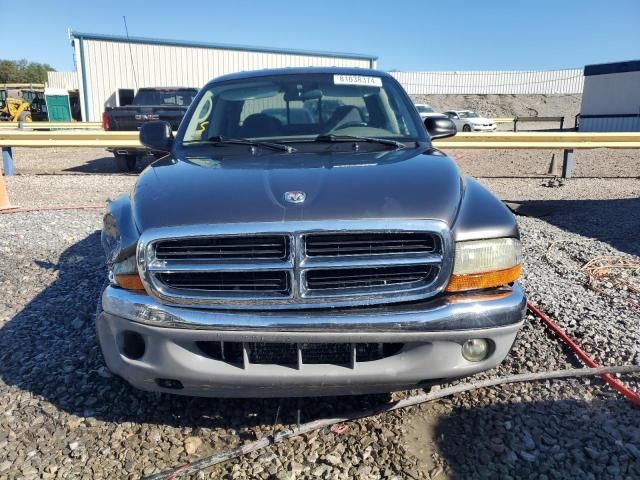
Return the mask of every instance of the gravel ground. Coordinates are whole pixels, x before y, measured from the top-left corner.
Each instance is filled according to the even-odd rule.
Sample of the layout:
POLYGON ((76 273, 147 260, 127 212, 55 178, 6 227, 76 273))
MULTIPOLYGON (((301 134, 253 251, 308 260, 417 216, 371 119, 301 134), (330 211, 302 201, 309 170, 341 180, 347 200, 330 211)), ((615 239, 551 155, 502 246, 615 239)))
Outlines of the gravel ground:
MULTIPOLYGON (((0 215, 0 480, 19 478, 137 478, 205 455, 234 447, 295 423, 296 400, 213 400, 148 394, 131 388, 105 370, 94 335, 93 312, 105 274, 99 237, 100 211, 51 211, 0 215)), ((472 392, 418 407, 351 423, 341 436, 324 430, 205 471, 194 478, 588 478, 640 478, 640 412, 596 379, 505 386, 472 392)), ((639 260, 640 182, 635 171, 625 171, 623 179, 573 179, 560 187, 547 187, 545 178, 481 178, 499 197, 518 202, 524 246, 524 285, 531 299, 549 314, 603 364, 640 363, 640 312, 631 303, 640 299, 630 287, 616 283, 620 278, 640 289, 640 273, 618 271, 615 278, 598 283, 601 292, 587 288, 580 267, 589 259, 609 254, 639 260)), ((7 179, 12 202, 23 206, 99 203, 129 189, 135 177, 124 175, 26 175, 7 179)), ((570 353, 530 315, 508 359, 498 368, 479 377, 579 366, 570 353)), ((302 422, 365 407, 389 399, 386 395, 374 396, 304 399, 301 403, 302 422)), ((89 152, 71 152, 53 174, 77 161, 89 152)), ((638 390, 637 376, 622 379, 638 390)), ((393 393, 393 399, 418 392, 393 393)))
MULTIPOLYGON (((116 174, 120 176, 134 177, 136 174, 124 174, 117 171, 112 154, 103 148, 77 147, 79 148, 13 148, 13 154, 16 174, 23 175, 62 174, 66 175, 81 174, 116 174)), ((154 158, 148 156, 148 160, 140 161, 138 165, 138 172, 154 158)))
MULTIPOLYGON (((563 162, 563 152, 558 150, 475 150, 452 149, 445 151, 456 160, 464 172, 475 177, 511 177, 520 178, 524 177, 547 176, 554 155, 556 162, 555 174, 560 176, 563 162)), ((613 150, 595 149, 593 150, 574 150, 574 157, 575 163, 572 177, 577 178, 640 178, 640 150, 613 150)))

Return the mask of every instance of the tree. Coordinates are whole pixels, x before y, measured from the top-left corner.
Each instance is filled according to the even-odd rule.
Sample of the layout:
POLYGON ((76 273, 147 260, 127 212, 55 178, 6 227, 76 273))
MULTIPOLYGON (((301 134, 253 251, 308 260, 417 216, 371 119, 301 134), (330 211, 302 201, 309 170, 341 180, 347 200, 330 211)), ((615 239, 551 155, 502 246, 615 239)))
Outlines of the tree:
POLYGON ((0 83, 45 83, 47 80, 47 71, 56 71, 51 65, 34 62, 30 62, 24 59, 18 61, 8 60, 0 60, 0 83))

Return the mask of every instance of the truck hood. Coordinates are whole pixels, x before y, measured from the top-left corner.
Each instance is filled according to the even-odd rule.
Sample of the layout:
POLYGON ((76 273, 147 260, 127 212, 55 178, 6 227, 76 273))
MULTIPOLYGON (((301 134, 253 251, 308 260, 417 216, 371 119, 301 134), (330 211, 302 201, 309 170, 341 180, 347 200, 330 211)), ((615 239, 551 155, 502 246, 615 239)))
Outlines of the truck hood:
POLYGON ((140 232, 151 228, 203 224, 358 219, 438 219, 452 225, 461 201, 462 185, 460 174, 454 162, 442 153, 429 147, 378 152, 271 153, 255 155, 166 156, 145 169, 136 183, 132 198, 134 219, 140 232), (299 205, 285 202, 285 192, 301 191, 306 193, 306 200, 299 205))

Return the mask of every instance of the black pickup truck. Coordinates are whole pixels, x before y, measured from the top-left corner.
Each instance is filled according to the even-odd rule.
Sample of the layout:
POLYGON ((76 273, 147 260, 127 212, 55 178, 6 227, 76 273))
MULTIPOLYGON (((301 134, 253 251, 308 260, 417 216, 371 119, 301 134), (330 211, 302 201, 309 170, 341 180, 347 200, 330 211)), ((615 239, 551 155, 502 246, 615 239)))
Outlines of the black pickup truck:
MULTIPOLYGON (((188 107, 196 95, 198 89, 185 87, 173 87, 169 88, 142 88, 138 90, 131 105, 109 108, 103 113, 102 122, 104 130, 113 131, 137 131, 146 121, 160 120, 167 121, 171 126, 173 130, 177 129, 188 107)), ((120 171, 131 171, 135 169, 137 159, 151 152, 147 149, 141 148, 109 148, 108 150, 114 153, 116 164, 120 171)))

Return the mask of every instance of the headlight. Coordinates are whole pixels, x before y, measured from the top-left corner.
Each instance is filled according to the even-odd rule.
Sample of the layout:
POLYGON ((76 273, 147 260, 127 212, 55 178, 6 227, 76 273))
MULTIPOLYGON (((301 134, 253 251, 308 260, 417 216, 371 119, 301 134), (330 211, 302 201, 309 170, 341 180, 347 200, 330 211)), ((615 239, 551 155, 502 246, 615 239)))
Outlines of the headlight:
POLYGON ((128 290, 143 291, 144 287, 138 273, 135 255, 124 259, 123 261, 112 263, 109 274, 110 280, 112 284, 128 290))
POLYGON ((446 291, 453 292, 497 287, 514 282, 520 276, 522 257, 520 240, 513 238, 496 239, 461 242, 457 242, 455 246, 455 255, 453 272, 446 291))

